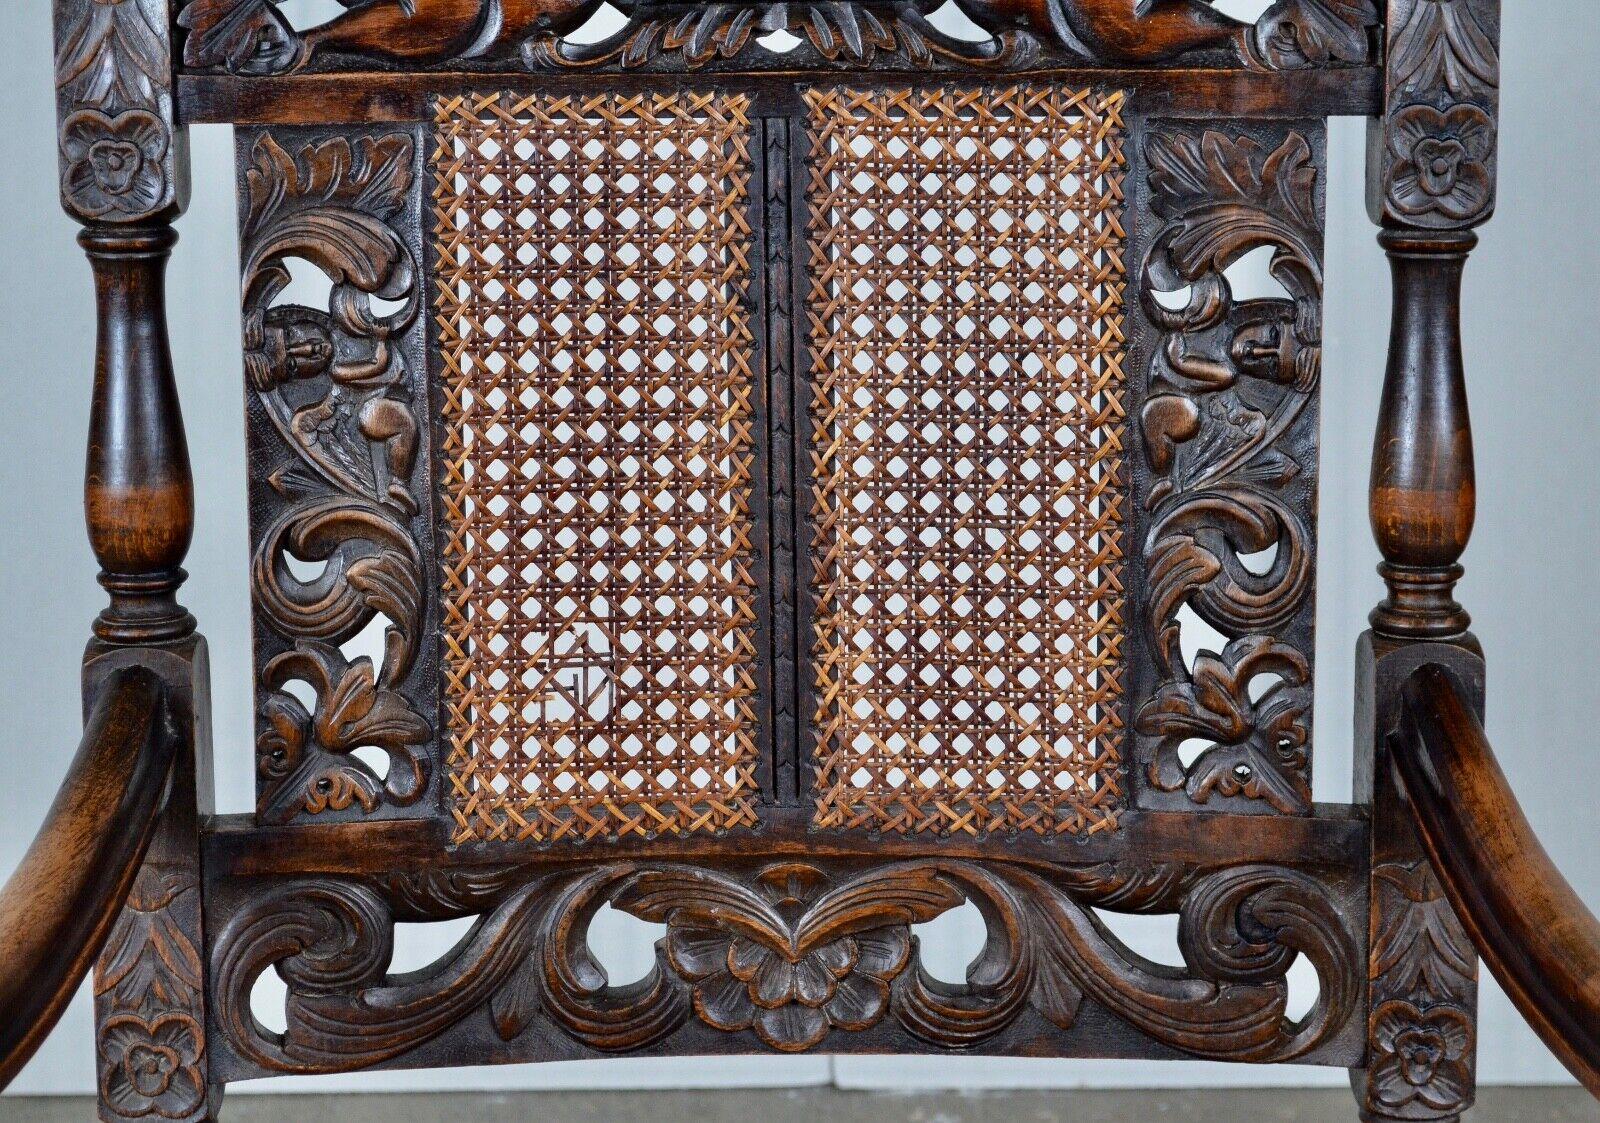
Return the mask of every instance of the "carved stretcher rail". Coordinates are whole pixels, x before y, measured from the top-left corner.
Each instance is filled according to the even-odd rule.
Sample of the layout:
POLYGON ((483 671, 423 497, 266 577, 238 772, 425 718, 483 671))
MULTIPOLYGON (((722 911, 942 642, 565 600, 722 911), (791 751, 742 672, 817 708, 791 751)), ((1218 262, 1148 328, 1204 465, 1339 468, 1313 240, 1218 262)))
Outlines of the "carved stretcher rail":
POLYGON ((1145 1053, 1257 1062, 1350 1063, 1357 1055, 1361 938, 1347 919, 1351 883, 1277 866, 1067 864, 1045 873, 1010 864, 924 858, 900 862, 748 861, 716 867, 656 862, 591 863, 561 871, 515 864, 468 871, 223 882, 208 903, 213 1024, 219 1032, 216 1062, 227 1078, 438 1064, 454 1058, 505 1061, 616 1054, 933 1048, 994 1053, 1073 1053, 1078 1031, 1103 1055, 1145 1053), (589 922, 606 905, 665 928, 652 970, 635 983, 614 987, 586 945, 589 922), (921 965, 912 929, 968 901, 979 908, 989 936, 962 983, 942 982, 921 965), (437 964, 402 976, 388 975, 396 923, 477 917, 470 933, 437 964), (1096 910, 1179 913, 1179 967, 1160 967, 1131 952, 1095 914, 1096 910), (251 1011, 253 984, 273 966, 288 984, 286 1033, 267 1031, 251 1011), (1287 969, 1302 954, 1317 970, 1321 991, 1303 1018, 1287 1017, 1287 969))

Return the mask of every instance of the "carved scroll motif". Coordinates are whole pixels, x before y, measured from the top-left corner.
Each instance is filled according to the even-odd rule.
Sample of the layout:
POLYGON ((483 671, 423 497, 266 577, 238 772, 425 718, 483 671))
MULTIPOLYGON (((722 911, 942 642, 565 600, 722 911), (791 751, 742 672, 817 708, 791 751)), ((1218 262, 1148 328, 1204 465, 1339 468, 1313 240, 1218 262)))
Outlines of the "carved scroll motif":
POLYGON ((414 253, 393 223, 404 212, 415 177, 415 144, 410 134, 323 138, 287 147, 265 132, 254 142, 245 176, 244 267, 246 368, 253 404, 292 455, 265 471, 274 512, 258 526, 252 581, 258 619, 284 642, 261 658, 258 762, 261 820, 281 823, 298 815, 416 803, 428 783, 431 727, 407 692, 413 686, 424 613, 424 560, 416 538, 419 434, 415 375, 404 351, 407 336, 417 322, 421 296, 414 253), (291 260, 311 265, 332 284, 326 309, 281 301, 292 282, 291 260), (350 661, 338 650, 380 614, 389 622, 380 666, 365 656, 350 661), (382 750, 390 759, 384 777, 353 755, 364 746, 382 750), (316 695, 310 709, 286 689, 292 681, 308 684, 316 695))
POLYGON ((1375 124, 1371 211, 1375 221, 1432 229, 1467 229, 1488 220, 1494 208, 1499 87, 1500 0, 1391 0, 1388 28, 1387 115, 1375 124))
POLYGON ((1145 146, 1153 208, 1162 223, 1143 264, 1143 311, 1158 331, 1141 427, 1151 481, 1145 501, 1148 622, 1159 678, 1154 695, 1136 714, 1136 730, 1146 738, 1147 780, 1158 791, 1185 791, 1195 803, 1236 796, 1283 813, 1310 812, 1310 654, 1285 638, 1310 605, 1314 560, 1310 490, 1303 481, 1316 467, 1306 432, 1321 373, 1320 162, 1307 135, 1292 130, 1266 135, 1157 128, 1145 146), (1288 297, 1237 301, 1225 271, 1263 246, 1271 251, 1270 272, 1288 297), (1180 644, 1179 611, 1186 607, 1231 641, 1220 654, 1203 650, 1188 662, 1180 644), (1194 741, 1206 747, 1188 761, 1182 753, 1194 741))
POLYGON ((55 0, 57 35, 55 69, 60 126, 61 198, 68 213, 83 222, 126 223, 165 217, 183 206, 184 136, 174 128, 171 89, 172 67, 169 0, 55 0))
POLYGON ((1146 64, 1198 57, 1225 65, 1275 69, 1366 64, 1371 58, 1371 29, 1379 23, 1377 0, 1277 0, 1253 25, 1232 19, 1202 0, 960 0, 956 4, 978 35, 967 38, 941 29, 929 18, 945 0, 864 0, 778 3, 767 0, 690 3, 673 0, 614 0, 624 26, 597 41, 578 34, 601 7, 600 0, 551 0, 511 3, 500 0, 375 0, 304 31, 295 28, 271 0, 189 0, 178 20, 187 33, 183 60, 191 67, 254 75, 286 73, 316 64, 320 56, 347 56, 408 65, 477 63, 539 70, 580 68, 693 70, 725 64, 731 67, 1021 68, 1041 63, 1146 64))
POLYGON ((290 882, 265 893, 253 891, 222 927, 212 963, 219 1026, 239 1056, 268 1072, 341 1072, 389 1061, 465 1026, 482 1010, 502 1044, 558 1031, 590 1050, 617 1053, 664 1045, 694 1020, 726 1034, 750 1034, 766 1048, 789 1053, 817 1048, 835 1033, 860 1033, 884 1024, 937 1048, 968 1048, 991 1040, 1030 1011, 1048 1025, 1069 1029, 1086 1002, 1098 1005, 1157 1041, 1201 1057, 1266 1063, 1304 1057, 1340 1030, 1355 1008, 1358 950, 1325 887, 1291 870, 1256 865, 1170 877, 1166 871, 1067 868, 1048 876, 1020 869, 923 860, 834 874, 809 864, 783 864, 739 875, 680 865, 599 865, 575 874, 535 876, 504 867, 471 879, 412 876, 390 885, 328 879, 290 882), (604 904, 666 927, 654 970, 630 987, 613 987, 586 947, 587 925, 604 904), (990 939, 961 986, 936 981, 920 964, 911 928, 969 900, 985 915, 990 939), (1183 969, 1158 970, 1123 947, 1094 917, 1089 906, 1119 902, 1121 907, 1179 910, 1183 969), (387 975, 395 918, 479 915, 470 936, 434 967, 402 977, 387 975), (289 985, 287 1033, 270 1033, 250 1013, 250 991, 262 971, 275 966, 289 985), (1322 990, 1314 1008, 1298 1022, 1285 1016, 1287 968, 1302 953, 1317 969, 1322 990))

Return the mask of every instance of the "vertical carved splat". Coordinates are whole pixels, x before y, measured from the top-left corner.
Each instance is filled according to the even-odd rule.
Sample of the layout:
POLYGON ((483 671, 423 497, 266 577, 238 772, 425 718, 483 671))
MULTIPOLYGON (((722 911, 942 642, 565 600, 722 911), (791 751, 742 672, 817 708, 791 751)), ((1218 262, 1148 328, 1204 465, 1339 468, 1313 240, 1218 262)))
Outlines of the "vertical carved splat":
POLYGON ((422 799, 431 774, 429 706, 423 696, 431 665, 423 654, 428 580, 422 526, 426 468, 417 407, 421 374, 415 347, 422 297, 414 229, 418 220, 417 145, 413 134, 281 136, 263 132, 240 142, 243 169, 244 325, 251 445, 265 466, 253 481, 255 553, 252 568, 260 670, 257 754, 261 820, 282 823, 301 815, 374 812, 382 805, 414 806, 422 799), (326 307, 314 308, 287 301, 296 261, 320 272, 331 287, 326 307), (339 650, 381 613, 387 622, 381 663, 339 650), (385 752, 390 763, 382 775, 353 754, 366 746, 385 752), (310 685, 317 697, 309 709, 285 688, 296 680, 310 685))
POLYGON ((1182 791, 1193 804, 1220 799, 1294 815, 1310 812, 1311 629, 1316 407, 1321 361, 1322 139, 1309 125, 1202 130, 1172 122, 1154 122, 1144 149, 1157 228, 1142 261, 1141 311, 1155 330, 1140 426, 1145 456, 1145 617, 1157 675, 1153 696, 1135 715, 1146 781, 1157 793, 1182 791), (1237 301, 1226 272, 1247 254, 1264 246, 1272 253, 1270 270, 1286 297, 1237 301), (1180 611, 1186 606, 1230 641, 1221 653, 1202 651, 1190 662, 1180 646, 1180 611), (1186 761, 1184 747, 1195 740, 1207 745, 1186 761), (1250 555, 1271 557, 1265 566, 1246 564, 1250 555))

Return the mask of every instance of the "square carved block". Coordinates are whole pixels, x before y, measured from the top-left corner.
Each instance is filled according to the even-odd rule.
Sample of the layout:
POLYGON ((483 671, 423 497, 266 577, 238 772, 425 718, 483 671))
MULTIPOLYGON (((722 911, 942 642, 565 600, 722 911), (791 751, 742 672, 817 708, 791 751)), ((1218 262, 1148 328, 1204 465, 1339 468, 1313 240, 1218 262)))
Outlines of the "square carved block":
POLYGON ((816 824, 908 833, 975 834, 1004 830, 1052 835, 1113 829, 1126 797, 1119 773, 1122 759, 1125 352, 1122 93, 1018 87, 1010 89, 811 93, 810 211, 812 656, 815 682, 816 824))
POLYGON ((689 94, 512 97, 492 94, 443 99, 438 108, 434 203, 443 406, 444 701, 448 727, 448 799, 458 842, 642 836, 746 827, 754 824, 760 737, 755 714, 758 592, 753 572, 754 381, 748 296, 750 227, 748 98, 689 94))

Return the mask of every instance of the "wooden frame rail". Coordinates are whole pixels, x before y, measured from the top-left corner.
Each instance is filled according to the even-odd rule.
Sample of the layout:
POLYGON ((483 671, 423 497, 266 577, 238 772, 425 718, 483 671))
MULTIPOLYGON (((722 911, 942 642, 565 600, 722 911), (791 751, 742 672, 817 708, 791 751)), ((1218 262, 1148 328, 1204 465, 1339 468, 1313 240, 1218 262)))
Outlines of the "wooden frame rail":
POLYGON ((1595 1095, 1600 1095, 1600 924, 1549 858, 1514 795, 1462 685, 1445 669, 1431 663, 1414 672, 1401 689, 1400 724, 1391 738, 1393 758, 1413 807, 1415 824, 1447 896, 1475 945, 1523 1016, 1576 1077, 1595 1095))
POLYGON ((114 674, 91 710, 81 745, 58 795, 25 858, 0 893, 0 1090, 10 1082, 53 1028, 105 942, 145 856, 164 803, 180 739, 167 706, 162 681, 151 671, 132 666, 114 674))

